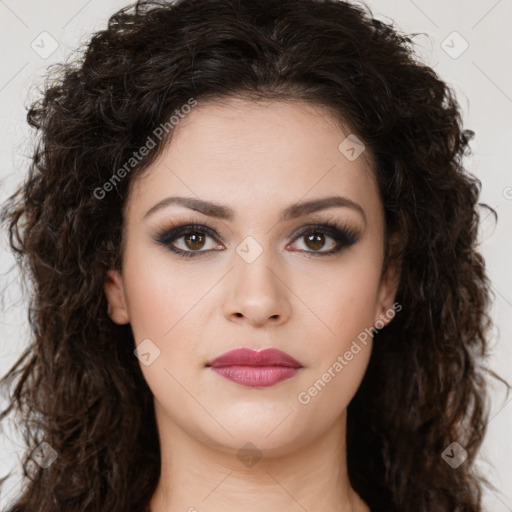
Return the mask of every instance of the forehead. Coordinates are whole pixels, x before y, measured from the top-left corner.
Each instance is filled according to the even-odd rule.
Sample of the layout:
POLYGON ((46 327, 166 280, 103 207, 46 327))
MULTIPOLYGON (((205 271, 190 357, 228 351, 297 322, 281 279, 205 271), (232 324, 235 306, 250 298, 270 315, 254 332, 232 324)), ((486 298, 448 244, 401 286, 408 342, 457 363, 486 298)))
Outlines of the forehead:
MULTIPOLYGON (((293 161, 303 156, 320 157, 319 153, 324 153, 326 158, 330 157, 336 161, 344 154, 339 146, 347 136, 353 137, 349 126, 325 106, 298 100, 279 100, 265 99, 256 101, 235 97, 229 97, 200 103, 178 123, 172 135, 171 149, 175 155, 183 153, 185 149, 196 148, 196 153, 199 158, 203 156, 198 143, 203 142, 209 144, 208 150, 220 158, 226 159, 231 156, 237 160, 247 155, 273 158, 277 163, 282 160, 293 161)), ((369 151, 362 151, 359 163, 361 168, 370 171, 373 165, 369 151)))
MULTIPOLYGON (((229 204, 231 198, 246 208, 274 203, 284 205, 291 202, 339 194, 362 203, 377 202, 378 196, 369 152, 364 150, 355 158, 347 158, 346 149, 352 142, 352 134, 324 107, 303 102, 268 100, 256 102, 247 100, 230 98, 225 100, 200 103, 180 121, 173 131, 171 142, 158 158, 134 184, 132 198, 137 198, 137 205, 151 206, 146 200, 149 196, 152 201, 170 194, 182 194, 229 204)), ((360 145, 355 151, 361 151, 360 145)))

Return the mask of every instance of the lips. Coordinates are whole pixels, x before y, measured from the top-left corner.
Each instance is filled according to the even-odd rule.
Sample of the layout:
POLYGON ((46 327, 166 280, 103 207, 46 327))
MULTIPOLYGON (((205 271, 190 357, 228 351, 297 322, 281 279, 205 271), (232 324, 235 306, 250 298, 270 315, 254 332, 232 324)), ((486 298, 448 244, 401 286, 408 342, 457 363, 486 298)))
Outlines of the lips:
POLYGON ((265 367, 272 366, 279 366, 291 368, 301 368, 302 364, 290 355, 279 350, 271 348, 258 351, 248 348, 240 348, 231 350, 212 360, 205 364, 214 368, 238 365, 239 366, 265 367))
POLYGON ((253 388, 263 388, 275 385, 280 382, 291 378, 296 375, 299 371, 303 367, 300 362, 288 354, 276 349, 266 349, 258 351, 248 348, 242 348, 229 351, 214 359, 206 363, 206 366, 211 368, 214 372, 220 376, 243 386, 253 388))

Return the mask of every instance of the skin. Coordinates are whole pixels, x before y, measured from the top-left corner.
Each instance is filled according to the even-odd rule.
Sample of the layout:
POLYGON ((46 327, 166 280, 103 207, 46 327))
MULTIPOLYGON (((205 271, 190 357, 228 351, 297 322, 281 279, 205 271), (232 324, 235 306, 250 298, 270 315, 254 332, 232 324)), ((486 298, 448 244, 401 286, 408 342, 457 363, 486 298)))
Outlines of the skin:
POLYGON ((170 145, 140 178, 133 182, 125 207, 123 271, 110 270, 105 287, 111 319, 118 324, 130 323, 137 346, 147 338, 161 351, 157 358, 141 368, 154 397, 162 459, 161 478, 151 502, 151 512, 229 512, 370 511, 350 485, 346 462, 346 422, 348 405, 364 377, 372 348, 372 338, 323 388, 305 404, 299 402, 298 394, 308 390, 351 346, 358 335, 392 309, 399 277, 394 266, 382 276, 384 249, 384 214, 367 151, 351 162, 337 147, 348 135, 324 108, 294 101, 267 101, 256 103, 238 98, 198 105, 176 126, 170 145), (250 388, 225 379, 204 365, 208 360, 237 347, 278 348, 298 359, 304 367, 293 377, 268 388, 250 388), (313 252, 327 251, 337 244, 327 233, 323 246, 308 244, 307 236, 293 236, 304 226, 333 220, 343 222, 361 233, 357 243, 332 256, 307 257, 313 252), (153 239, 174 219, 211 226, 218 235, 218 241, 206 235, 202 245, 181 237, 172 242, 180 249, 205 251, 196 258, 183 259, 153 239), (145 218, 146 212, 168 196, 194 197, 228 206, 236 212, 233 221, 216 219, 175 204, 160 209, 145 218), (359 204, 365 215, 350 207, 334 207, 286 221, 279 221, 280 212, 290 204, 339 194, 359 204), (261 246, 262 254, 250 263, 235 251, 249 235, 261 246), (258 450, 256 463, 243 463, 237 455, 248 441, 258 450))

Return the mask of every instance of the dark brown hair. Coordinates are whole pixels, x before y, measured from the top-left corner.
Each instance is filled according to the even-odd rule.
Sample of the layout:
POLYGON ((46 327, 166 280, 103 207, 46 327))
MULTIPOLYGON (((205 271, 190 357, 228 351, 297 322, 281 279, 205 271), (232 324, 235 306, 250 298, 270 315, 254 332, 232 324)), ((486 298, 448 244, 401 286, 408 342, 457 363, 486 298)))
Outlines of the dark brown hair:
POLYGON ((415 57, 411 38, 373 18, 369 9, 336 0, 181 0, 173 3, 141 1, 111 16, 107 29, 95 33, 75 61, 53 67, 40 99, 29 106, 28 121, 36 130, 37 144, 27 179, 3 207, 1 220, 8 228, 11 246, 33 291, 28 315, 34 340, 3 380, 3 385, 16 381, 2 419, 13 410, 26 430, 25 488, 9 512, 139 512, 147 506, 159 478, 160 454, 151 394, 133 352, 135 345, 130 327, 116 325, 109 319, 103 290, 107 269, 121 266, 122 212, 132 179, 158 157, 173 132, 158 142, 155 148, 106 194, 97 193, 163 123, 192 98, 200 102, 235 96, 252 99, 296 99, 327 107, 363 141, 375 161, 374 170, 385 212, 388 247, 386 263, 401 261, 401 279, 396 299, 404 309, 376 335, 371 360, 360 389, 349 406, 347 440, 349 477, 354 488, 374 511, 481 512, 481 478, 472 466, 487 428, 486 360, 488 348, 490 286, 477 245, 479 180, 465 170, 462 161, 474 132, 462 129, 460 108, 450 87, 415 57), (58 453, 58 459, 45 470, 33 461, 30 452, 44 440, 58 453), (440 454, 455 440, 468 452, 468 460, 454 470, 440 454))

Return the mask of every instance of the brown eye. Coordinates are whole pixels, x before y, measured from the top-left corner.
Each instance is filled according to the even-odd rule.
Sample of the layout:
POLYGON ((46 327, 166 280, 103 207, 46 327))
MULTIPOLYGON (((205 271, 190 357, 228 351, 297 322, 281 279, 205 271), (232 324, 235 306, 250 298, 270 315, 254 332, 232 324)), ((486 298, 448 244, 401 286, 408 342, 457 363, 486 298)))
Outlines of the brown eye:
POLYGON ((216 232, 207 226, 196 224, 188 224, 169 229, 158 235, 154 240, 168 247, 170 251, 184 257, 194 257, 220 247, 217 243, 211 242, 211 246, 206 248, 208 237, 214 241, 217 239, 216 232))
POLYGON ((321 250, 324 246, 326 242, 326 236, 320 232, 311 232, 311 234, 303 235, 303 239, 305 240, 305 244, 311 249, 315 251, 321 250))
POLYGON ((198 250, 203 248, 205 241, 204 235, 196 232, 191 232, 191 234, 183 236, 184 242, 187 247, 192 250, 198 250))
POLYGON ((311 226, 297 235, 293 241, 298 241, 302 240, 306 249, 297 249, 309 256, 318 256, 335 254, 343 249, 355 244, 359 238, 358 232, 353 228, 346 226, 339 226, 335 224, 326 223, 326 224, 311 226), (328 238, 333 242, 325 250, 328 238))
MULTIPOLYGON (((184 258, 191 258, 217 250, 222 250, 223 246, 218 243, 218 234, 208 226, 193 223, 170 228, 158 235, 154 240, 165 246, 172 252, 184 258), (207 249, 207 238, 212 238, 212 245, 207 249)), ((301 240, 305 248, 291 249, 309 256, 323 256, 332 255, 356 243, 359 239, 359 233, 355 228, 331 223, 308 226, 299 234, 294 237, 294 244, 301 240), (328 239, 332 240, 330 245, 328 239)))

